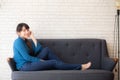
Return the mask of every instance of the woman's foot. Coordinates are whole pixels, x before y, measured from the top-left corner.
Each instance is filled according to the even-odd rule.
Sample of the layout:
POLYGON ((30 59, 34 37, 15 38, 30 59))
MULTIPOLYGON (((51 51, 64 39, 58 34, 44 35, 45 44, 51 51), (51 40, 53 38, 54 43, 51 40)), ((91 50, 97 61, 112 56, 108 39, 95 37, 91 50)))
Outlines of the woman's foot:
POLYGON ((90 68, 91 64, 91 62, 89 62, 85 64, 82 64, 82 69, 80 70, 85 70, 89 68, 90 68))

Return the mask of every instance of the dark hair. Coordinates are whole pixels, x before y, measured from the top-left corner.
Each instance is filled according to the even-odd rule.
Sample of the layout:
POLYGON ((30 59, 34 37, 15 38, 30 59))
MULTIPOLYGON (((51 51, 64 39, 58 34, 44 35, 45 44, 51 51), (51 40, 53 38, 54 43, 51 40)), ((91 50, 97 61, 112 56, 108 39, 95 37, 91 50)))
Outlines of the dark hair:
POLYGON ((16 32, 21 32, 23 27, 27 28, 25 29, 29 29, 29 28, 28 24, 24 23, 20 23, 17 25, 16 32))

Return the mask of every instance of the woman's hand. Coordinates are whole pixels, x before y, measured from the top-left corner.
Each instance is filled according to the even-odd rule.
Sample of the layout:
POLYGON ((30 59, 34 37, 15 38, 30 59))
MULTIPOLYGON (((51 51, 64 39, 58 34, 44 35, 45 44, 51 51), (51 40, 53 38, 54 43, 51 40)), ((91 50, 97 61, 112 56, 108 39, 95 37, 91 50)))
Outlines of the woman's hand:
POLYGON ((30 37, 33 41, 35 45, 36 47, 37 45, 37 41, 34 36, 32 31, 30 31, 30 37))
POLYGON ((33 32, 31 31, 29 31, 30 37, 31 39, 34 38, 33 32))

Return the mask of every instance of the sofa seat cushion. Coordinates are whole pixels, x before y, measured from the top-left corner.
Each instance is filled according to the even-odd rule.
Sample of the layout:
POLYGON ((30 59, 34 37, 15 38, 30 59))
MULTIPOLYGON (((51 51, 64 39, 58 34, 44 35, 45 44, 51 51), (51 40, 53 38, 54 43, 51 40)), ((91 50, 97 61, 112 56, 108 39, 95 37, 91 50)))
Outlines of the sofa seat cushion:
POLYGON ((114 79, 114 75, 113 72, 104 70, 88 69, 90 70, 80 71, 82 70, 49 70, 45 71, 47 70, 43 71, 13 71, 12 74, 12 80, 112 80, 114 79))

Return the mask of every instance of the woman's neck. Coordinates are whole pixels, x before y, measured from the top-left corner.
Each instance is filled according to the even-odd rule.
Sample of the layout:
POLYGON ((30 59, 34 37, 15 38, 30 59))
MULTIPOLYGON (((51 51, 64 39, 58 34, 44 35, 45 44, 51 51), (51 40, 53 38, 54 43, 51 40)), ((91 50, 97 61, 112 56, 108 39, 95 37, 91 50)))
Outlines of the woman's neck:
POLYGON ((25 40, 26 38, 19 36, 21 39, 25 40))

